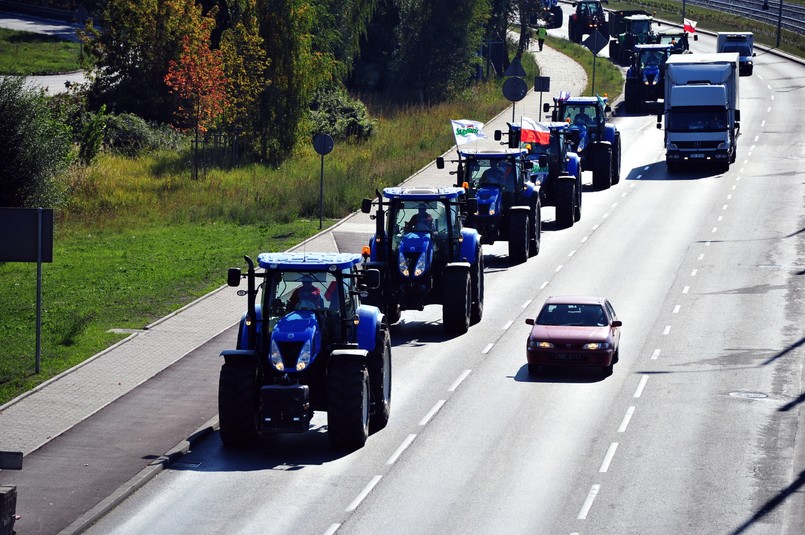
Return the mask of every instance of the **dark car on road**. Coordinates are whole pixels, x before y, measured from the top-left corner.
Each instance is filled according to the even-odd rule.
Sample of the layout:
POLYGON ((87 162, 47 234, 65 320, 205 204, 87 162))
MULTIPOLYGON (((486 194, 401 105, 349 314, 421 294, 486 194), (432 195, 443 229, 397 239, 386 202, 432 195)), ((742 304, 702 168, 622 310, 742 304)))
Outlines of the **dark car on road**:
POLYGON ((613 366, 618 360, 620 333, 622 322, 618 319, 610 302, 605 298, 593 296, 553 296, 548 298, 535 319, 527 318, 526 323, 533 326, 527 342, 527 357, 529 374, 536 375, 545 367, 600 367, 605 377, 612 374, 613 366))

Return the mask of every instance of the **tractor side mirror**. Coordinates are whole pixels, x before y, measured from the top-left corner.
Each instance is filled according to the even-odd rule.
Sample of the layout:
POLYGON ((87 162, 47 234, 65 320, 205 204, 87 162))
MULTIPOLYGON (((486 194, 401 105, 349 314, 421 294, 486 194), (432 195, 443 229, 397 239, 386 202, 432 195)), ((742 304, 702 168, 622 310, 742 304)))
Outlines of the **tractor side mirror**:
POLYGON ((544 168, 548 166, 548 161, 547 156, 543 155, 540 155, 538 160, 539 166, 539 167, 544 168))
POLYGON ((361 208, 361 212, 367 214, 371 213, 372 199, 367 198, 362 199, 361 208))
POLYGON ((696 34, 694 34, 693 39, 694 37, 694 41, 698 41, 698 35, 696 34))
POLYGON ((544 103, 543 106, 543 112, 546 113, 550 111, 550 103, 544 103))
POLYGON ((529 160, 527 160, 523 162, 523 167, 525 170, 529 170, 533 169, 533 161, 529 160))
POLYGON ((502 131, 500 130, 495 130, 493 136, 495 141, 500 141, 502 138, 502 131))
POLYGON ((377 289, 380 285, 380 271, 377 269, 371 268, 363 270, 363 283, 370 289, 377 289))
POLYGON ((241 277, 242 277, 240 268, 229 268, 227 275, 227 285, 231 287, 238 287, 240 283, 241 277))
POLYGON ((444 169, 445 165, 444 158, 441 156, 440 156, 436 158, 436 165, 437 169, 444 169))

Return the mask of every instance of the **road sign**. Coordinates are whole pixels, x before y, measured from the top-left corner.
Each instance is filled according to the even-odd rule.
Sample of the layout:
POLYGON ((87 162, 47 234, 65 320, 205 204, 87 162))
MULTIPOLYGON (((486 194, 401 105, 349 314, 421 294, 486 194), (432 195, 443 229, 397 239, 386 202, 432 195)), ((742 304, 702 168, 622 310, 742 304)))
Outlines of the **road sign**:
POLYGON ((582 44, 586 47, 594 53, 592 54, 598 54, 602 49, 608 45, 609 40, 597 29, 586 38, 582 44))
POLYGON ((519 59, 515 58, 516 59, 512 60, 509 66, 504 73, 504 76, 519 77, 525 77, 526 73, 519 59))
POLYGON ((53 246, 53 209, 21 208, 0 208, 0 245, 0 262, 52 262, 53 246))
POLYGON ((313 142, 313 146, 317 153, 323 156, 329 154, 332 150, 334 146, 333 138, 329 135, 324 133, 318 133, 314 135, 313 142))
POLYGON ((503 85, 503 94, 509 101, 516 102, 522 100, 528 92, 528 88, 526 83, 522 78, 513 77, 506 80, 503 85))
POLYGON ((550 92, 550 77, 544 76, 536 76, 534 84, 534 92, 550 92))

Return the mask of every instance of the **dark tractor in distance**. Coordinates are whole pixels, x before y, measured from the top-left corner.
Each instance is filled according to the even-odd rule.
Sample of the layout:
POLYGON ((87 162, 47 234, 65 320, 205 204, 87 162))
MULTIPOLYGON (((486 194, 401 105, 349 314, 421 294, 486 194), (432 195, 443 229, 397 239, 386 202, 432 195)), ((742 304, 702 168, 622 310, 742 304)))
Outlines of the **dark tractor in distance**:
POLYGON ((369 434, 386 426, 389 418, 391 394, 391 348, 388 328, 380 311, 375 307, 360 303, 363 294, 380 283, 379 272, 362 268, 362 257, 358 254, 312 253, 261 253, 257 260, 260 273, 251 258, 245 257, 248 267, 245 276, 238 267, 228 271, 228 285, 236 288, 245 277, 248 288, 237 293, 247 297, 247 309, 240 322, 236 349, 222 352, 218 400, 221 441, 228 447, 245 445, 267 434, 308 431, 314 411, 326 411, 329 442, 334 449, 357 449, 364 445, 369 434))
POLYGON ((381 281, 380 286, 369 290, 368 300, 385 312, 390 325, 400 320, 402 310, 423 310, 427 304, 440 304, 443 310, 443 326, 446 334, 455 335, 466 333, 470 325, 480 322, 483 311, 484 272, 481 238, 476 229, 464 227, 467 210, 475 211, 475 199, 467 200, 465 189, 455 187, 438 188, 425 187, 391 187, 379 192, 376 200, 364 199, 361 208, 363 213, 370 214, 374 204, 377 210, 371 216, 376 222, 375 234, 363 251, 366 268, 379 270, 381 281))
POLYGON ((636 45, 632 63, 627 71, 625 86, 625 108, 627 112, 634 113, 646 111, 651 107, 662 108, 660 100, 664 97, 664 65, 671 53, 669 45, 654 44, 652 45, 636 45))
POLYGON ((624 66, 630 65, 635 51, 635 46, 639 44, 659 44, 659 36, 653 29, 654 18, 647 12, 640 10, 622 10, 609 13, 609 24, 611 40, 609 44, 609 56, 612 62, 624 66))
MULTIPOLYGON (((582 0, 574 3, 576 10, 568 19, 568 37, 570 41, 577 43, 581 43, 584 35, 592 34, 596 29, 603 35, 605 39, 609 39, 609 30, 605 12, 602 6, 602 0, 582 0)), ((603 0, 603 3, 608 3, 608 0, 603 0)))
MULTIPOLYGON (((478 230, 483 244, 492 244, 498 241, 508 241, 508 253, 511 261, 516 264, 526 262, 529 257, 538 255, 541 235, 541 214, 538 188, 529 180, 528 171, 532 163, 524 158, 525 150, 517 148, 496 150, 459 150, 459 160, 454 161, 457 165, 457 185, 467 186, 468 196, 477 199, 477 211, 470 211, 467 215, 467 225, 478 230)), ((443 158, 437 158, 437 168, 442 169, 445 164, 443 158)))

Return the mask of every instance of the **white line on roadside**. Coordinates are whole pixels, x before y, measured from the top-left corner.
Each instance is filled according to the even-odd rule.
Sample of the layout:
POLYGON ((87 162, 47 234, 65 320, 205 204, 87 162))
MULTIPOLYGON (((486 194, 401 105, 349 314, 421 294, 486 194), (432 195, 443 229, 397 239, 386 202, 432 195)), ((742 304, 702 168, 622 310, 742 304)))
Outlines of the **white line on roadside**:
POLYGON ((649 376, 645 375, 643 376, 642 376, 636 389, 633 396, 635 398, 640 398, 645 387, 648 377, 649 376))
POLYGON ((687 294, 689 291, 690 287, 688 286, 684 286, 682 292, 683 294, 687 294))
POLYGON ((681 309, 681 305, 675 305, 675 306, 672 313, 675 314, 679 313, 680 309, 681 309))
POLYGON ((409 434, 403 442, 391 456, 386 463, 388 465, 393 465, 398 459, 401 455, 411 444, 417 435, 415 434, 409 434))
POLYGON ((618 429, 618 432, 621 433, 625 432, 630 421, 633 415, 635 410, 635 406, 630 406, 627 410, 625 415, 618 429))
POLYGON ((446 400, 438 400, 434 406, 425 416, 419 423, 420 426, 425 426, 430 420, 442 407, 446 402, 446 400))
POLYGON ((578 520, 585 520, 589 511, 592 506, 593 502, 599 491, 601 486, 600 484, 593 484, 589 493, 577 517, 578 520))
POLYGON ((661 350, 659 349, 655 349, 652 354, 651 359, 652 360, 657 360, 661 352, 661 350))
POLYGON ((666 325, 663 331, 663 335, 667 335, 670 333, 671 327, 670 325, 666 325))
POLYGON ((616 451, 618 446, 618 442, 613 442, 609 447, 606 453, 603 461, 599 469, 599 473, 606 473, 608 469, 616 451))
POLYGON ((462 373, 456 380, 446 391, 451 392, 455 391, 462 382, 468 377, 471 372, 471 369, 465 369, 462 373))
POLYGON ((345 511, 350 512, 354 511, 372 490, 383 477, 379 475, 375 475, 372 479, 355 499, 348 506, 345 511))
POLYGON ((341 524, 335 523, 337 524, 332 524, 324 533, 323 535, 331 535, 335 534, 340 527, 341 524))
POLYGON ((502 330, 508 330, 513 324, 514 323, 513 320, 509 320, 503 327, 502 330))
POLYGON ((481 353, 484 354, 486 354, 493 348, 494 344, 495 343, 488 343, 484 348, 481 353))

